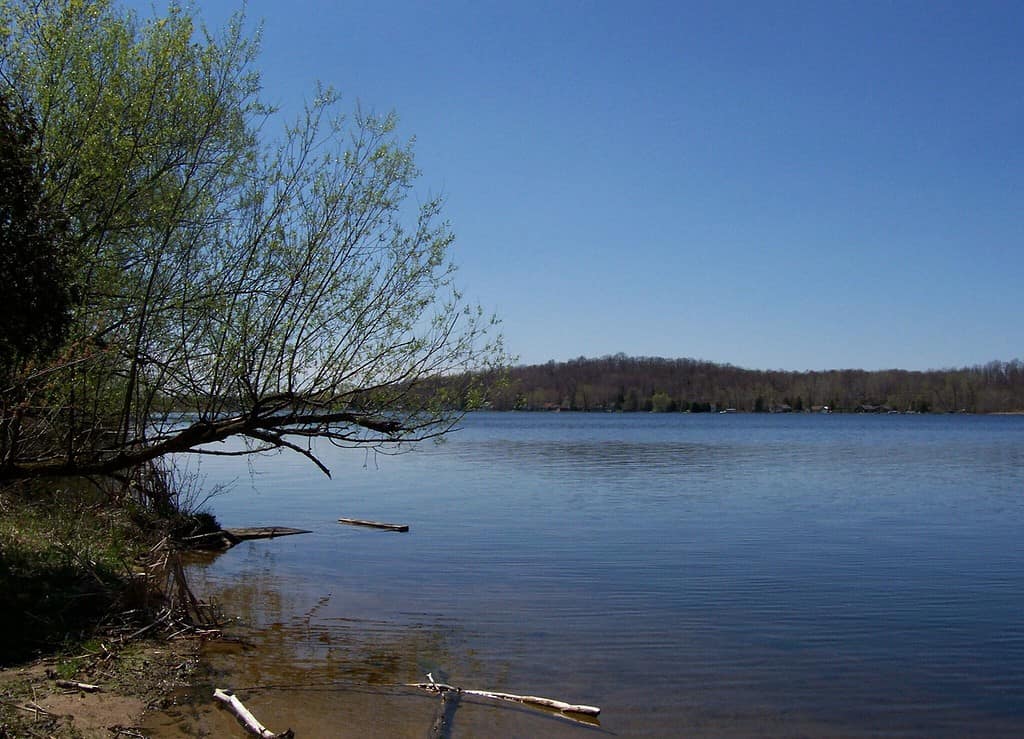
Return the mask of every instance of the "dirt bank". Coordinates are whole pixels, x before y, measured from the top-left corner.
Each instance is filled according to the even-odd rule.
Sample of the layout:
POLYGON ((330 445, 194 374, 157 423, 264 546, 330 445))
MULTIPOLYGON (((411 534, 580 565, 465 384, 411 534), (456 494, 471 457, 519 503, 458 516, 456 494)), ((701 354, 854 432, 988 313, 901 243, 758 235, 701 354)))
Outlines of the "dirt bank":
POLYGON ((101 640, 89 644, 82 653, 59 658, 45 658, 21 666, 0 668, 0 739, 47 737, 83 739, 144 736, 137 728, 146 709, 166 708, 175 690, 187 685, 197 663, 199 641, 197 637, 138 641, 122 647, 101 640), (97 690, 72 687, 70 683, 98 686, 97 690))

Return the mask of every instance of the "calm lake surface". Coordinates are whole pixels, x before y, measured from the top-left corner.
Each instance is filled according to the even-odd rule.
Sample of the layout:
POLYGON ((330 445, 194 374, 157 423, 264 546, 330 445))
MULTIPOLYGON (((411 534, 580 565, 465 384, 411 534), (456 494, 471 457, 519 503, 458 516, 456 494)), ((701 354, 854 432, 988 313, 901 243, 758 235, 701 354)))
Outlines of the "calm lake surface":
POLYGON ((224 526, 279 525, 312 529, 314 534, 248 543, 191 567, 194 589, 240 619, 241 642, 216 643, 208 650, 209 676, 196 704, 153 717, 147 730, 172 735, 245 736, 236 723, 208 701, 213 685, 234 689, 259 718, 277 732, 292 726, 300 737, 426 737, 437 714, 437 698, 399 685, 434 678, 465 687, 544 696, 602 707, 599 726, 582 725, 516 705, 464 699, 452 717, 451 737, 1024 736, 1024 417, 792 415, 477 414, 445 442, 393 457, 322 447, 333 481, 293 453, 249 460, 204 458, 207 486, 234 481, 233 489, 210 503, 224 526), (339 516, 408 523, 412 531, 398 534, 338 525, 339 516))

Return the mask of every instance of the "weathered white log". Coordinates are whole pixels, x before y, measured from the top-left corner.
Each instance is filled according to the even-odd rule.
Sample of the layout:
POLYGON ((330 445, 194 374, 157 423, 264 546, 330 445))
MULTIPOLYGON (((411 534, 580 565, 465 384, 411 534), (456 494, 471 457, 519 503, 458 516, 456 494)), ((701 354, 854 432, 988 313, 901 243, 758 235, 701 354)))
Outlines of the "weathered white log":
POLYGON ((405 532, 409 531, 409 526, 404 524, 385 523, 366 520, 347 518, 339 518, 338 522, 343 524, 367 527, 375 528, 399 532, 405 532))
POLYGON ((59 679, 55 681, 58 687, 81 690, 87 692, 98 692, 102 688, 98 685, 85 683, 59 679))
POLYGON ((457 691, 465 695, 470 695, 492 699, 540 706, 553 709, 565 713, 573 713, 590 716, 598 716, 602 710, 598 707, 578 704, 572 704, 557 700, 535 696, 504 693, 460 688, 443 683, 437 683, 432 680, 428 683, 422 683, 406 684, 410 687, 415 687, 436 692, 457 691))
POLYGON ((236 717, 249 732, 263 739, 291 739, 295 736, 291 728, 280 734, 275 733, 263 726, 235 695, 231 691, 217 688, 214 692, 214 698, 224 704, 236 717))
POLYGON ((462 690, 464 694, 479 696, 499 700, 503 700, 521 703, 532 704, 550 708, 563 712, 583 714, 593 716, 599 715, 601 710, 599 707, 579 704, 572 704, 557 700, 542 697, 526 695, 519 695, 488 691, 472 690, 462 690))

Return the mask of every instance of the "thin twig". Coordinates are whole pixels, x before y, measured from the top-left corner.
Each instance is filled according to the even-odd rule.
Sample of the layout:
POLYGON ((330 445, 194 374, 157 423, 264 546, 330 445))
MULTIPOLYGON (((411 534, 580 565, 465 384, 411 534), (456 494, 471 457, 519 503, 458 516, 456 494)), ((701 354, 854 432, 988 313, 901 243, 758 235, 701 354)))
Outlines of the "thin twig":
POLYGON ((122 642, 131 641, 154 628, 155 627, 166 621, 170 614, 169 610, 164 610, 163 614, 155 621, 148 625, 139 629, 128 636, 120 638, 122 642))

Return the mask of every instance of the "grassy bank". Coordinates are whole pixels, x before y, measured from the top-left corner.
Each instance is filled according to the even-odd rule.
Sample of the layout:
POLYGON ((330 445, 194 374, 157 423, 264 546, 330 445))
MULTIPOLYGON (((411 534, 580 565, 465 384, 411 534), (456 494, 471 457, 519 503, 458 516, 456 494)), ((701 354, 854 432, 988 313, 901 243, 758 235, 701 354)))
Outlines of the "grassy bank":
POLYGON ((188 635, 195 607, 175 575, 173 547, 167 547, 173 533, 190 533, 191 521, 175 513, 155 512, 152 506, 87 481, 75 480, 13 486, 0 490, 0 650, 0 738, 44 736, 74 737, 111 736, 112 726, 125 726, 128 720, 185 678, 191 666, 191 645, 179 637, 188 635), (97 693, 62 689, 57 680, 103 685, 97 693))
POLYGON ((134 570, 151 544, 151 538, 125 510, 58 484, 52 487, 11 489, 0 493, 0 591, 9 607, 0 610, 0 664, 11 664, 82 642, 96 627, 107 625, 146 603, 137 603, 142 593, 133 591, 134 570))

